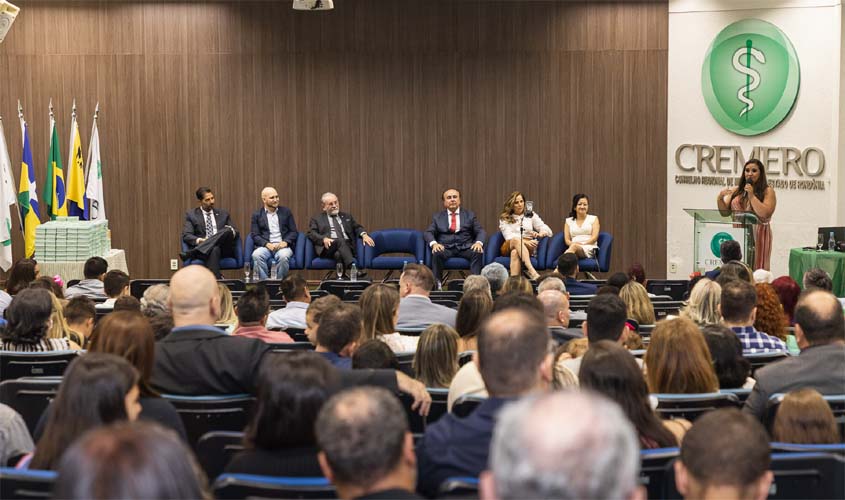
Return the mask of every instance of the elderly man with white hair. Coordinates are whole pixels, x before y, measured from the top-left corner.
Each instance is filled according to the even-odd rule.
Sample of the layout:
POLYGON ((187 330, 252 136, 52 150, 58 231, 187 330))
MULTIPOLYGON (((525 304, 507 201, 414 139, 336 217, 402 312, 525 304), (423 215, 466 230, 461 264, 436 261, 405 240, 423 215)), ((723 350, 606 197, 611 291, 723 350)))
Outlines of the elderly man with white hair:
POLYGON ((279 206, 279 195, 273 187, 266 187, 261 191, 262 207, 252 214, 250 236, 253 240, 254 246, 252 257, 255 270, 258 274, 259 279, 268 279, 273 262, 277 265, 276 274, 272 279, 284 279, 288 273, 291 259, 298 235, 298 231, 291 210, 283 206, 279 206))
POLYGON ((499 414, 491 445, 489 469, 481 474, 480 488, 481 498, 486 500, 499 499, 561 498, 574 499, 645 499, 645 493, 638 481, 640 465, 639 444, 636 432, 620 408, 614 403, 600 396, 589 393, 567 392, 555 392, 536 397, 523 399, 504 408, 499 414))
MULTIPOLYGON (((343 265, 344 273, 355 262, 356 244, 357 238, 361 238, 366 246, 374 247, 375 243, 365 230, 362 225, 357 222, 352 215, 346 212, 341 212, 338 198, 334 193, 326 192, 321 196, 321 212, 310 219, 307 236, 314 246, 317 254, 320 258, 334 259, 343 265)), ((364 270, 359 270, 358 276, 365 276, 364 270)))
POLYGON ((487 279, 490 285, 491 291, 494 298, 498 295, 499 290, 502 288, 509 277, 509 272, 501 263, 493 262, 483 267, 480 274, 487 279))

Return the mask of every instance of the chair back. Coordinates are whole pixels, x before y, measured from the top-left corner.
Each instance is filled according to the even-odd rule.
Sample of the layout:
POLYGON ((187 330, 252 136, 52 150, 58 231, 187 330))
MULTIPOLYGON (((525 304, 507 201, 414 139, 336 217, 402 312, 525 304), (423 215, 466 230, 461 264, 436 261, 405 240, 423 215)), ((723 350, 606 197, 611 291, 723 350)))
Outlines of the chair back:
POLYGON ((682 301, 689 287, 689 280, 653 280, 649 279, 646 285, 647 292, 656 295, 667 295, 676 301, 682 301))
POLYGON ((472 361, 472 357, 475 352, 476 351, 465 351, 458 354, 458 363, 460 367, 464 366, 466 364, 471 361, 472 361))
POLYGON ((754 372, 760 368, 772 363, 788 358, 788 354, 781 352, 773 352, 771 353, 753 353, 743 354, 743 357, 750 362, 752 369, 752 378, 754 372))
POLYGON ((287 328, 285 331, 297 342, 310 342, 305 332, 305 329, 297 328, 287 328))
MULTIPOLYGON (((496 231, 489 239, 484 248, 484 261, 485 265, 495 262, 497 262, 508 268, 510 264, 510 256, 501 256, 501 248, 505 241, 501 231, 496 231)), ((532 265, 539 271, 546 269, 547 263, 547 254, 551 238, 543 237, 539 241, 536 253, 531 258, 532 265)))
POLYGON ((829 444, 801 444, 777 442, 772 442, 770 444, 773 453, 787 453, 791 452, 800 453, 812 452, 821 453, 830 453, 845 456, 845 443, 829 444))
POLYGON ((479 479, 476 477, 468 477, 452 477, 448 478, 441 483, 438 489, 437 499, 474 499, 479 497, 479 479))
POLYGON ((38 470, 19 470, 11 468, 2 467, 0 470, 0 498, 7 499, 46 499, 52 497, 52 492, 55 481, 58 475, 56 471, 38 470))
POLYGON ((332 294, 343 300, 345 292, 348 290, 358 290, 362 291, 373 283, 369 281, 354 281, 332 280, 327 280, 320 283, 319 290, 323 290, 329 294, 332 294))
POLYGON ((36 426, 42 415, 56 395, 61 382, 61 377, 51 377, 42 379, 15 379, 3 381, 0 385, 0 403, 7 405, 21 415, 31 435, 34 434, 36 426))
POLYGON ((736 388, 734 389, 720 389, 719 392, 722 393, 732 394, 736 396, 740 403, 743 404, 748 398, 751 392, 751 389, 736 388))
POLYGON ((243 441, 244 437, 244 432, 222 431, 213 431, 205 434, 198 441, 196 447, 196 456, 207 477, 214 478, 222 474, 225 468, 236 454, 244 449, 243 441))
POLYGON ((403 352, 401 353, 396 353, 396 357, 398 361, 399 365, 401 371, 413 379, 415 376, 413 366, 414 356, 415 358, 415 352, 403 352))
POLYGON ((485 397, 470 395, 463 395, 455 401, 452 407, 452 414, 460 418, 463 418, 469 415, 483 402, 488 398, 485 397))
POLYGON ((640 482, 647 490, 647 498, 661 498, 665 477, 665 473, 667 466, 675 460, 679 455, 679 448, 674 447, 670 448, 645 449, 640 452, 641 461, 640 482))
POLYGON ((704 393, 702 394, 651 394, 658 399, 657 411, 663 419, 678 418, 682 418, 693 421, 701 415, 705 413, 716 409, 728 407, 737 408, 742 407, 736 395, 728 393, 704 393))
POLYGON ((187 433, 188 443, 194 450, 200 438, 208 432, 217 431, 227 431, 238 432, 243 430, 247 425, 255 399, 247 394, 239 394, 235 395, 190 396, 174 395, 161 395, 172 403, 182 420, 187 433))
POLYGON ((297 341, 290 343, 283 343, 271 344, 272 350, 274 352, 282 352, 305 351, 310 351, 315 349, 315 346, 310 342, 306 340, 305 342, 297 341))
POLYGON ((66 368, 77 357, 78 351, 66 351, 25 352, 9 351, 0 351, 0 381, 26 377, 62 376, 66 368))
POLYGON ((301 477, 282 477, 241 474, 223 474, 215 480, 212 487, 214 498, 221 499, 268 498, 303 499, 328 498, 338 498, 333 487, 326 478, 322 477, 305 478, 301 477))
POLYGON ((833 454, 807 452, 809 453, 773 453, 771 467, 774 475, 774 479, 769 491, 769 500, 798 498, 807 499, 818 499, 845 498, 845 457, 833 454))
POLYGON ((363 246, 364 265, 369 269, 376 269, 395 270, 402 269, 406 263, 418 263, 425 260, 425 246, 423 232, 414 229, 395 228, 376 231, 369 234, 375 243, 374 247, 363 246), (400 255, 385 255, 387 254, 402 254, 400 255))

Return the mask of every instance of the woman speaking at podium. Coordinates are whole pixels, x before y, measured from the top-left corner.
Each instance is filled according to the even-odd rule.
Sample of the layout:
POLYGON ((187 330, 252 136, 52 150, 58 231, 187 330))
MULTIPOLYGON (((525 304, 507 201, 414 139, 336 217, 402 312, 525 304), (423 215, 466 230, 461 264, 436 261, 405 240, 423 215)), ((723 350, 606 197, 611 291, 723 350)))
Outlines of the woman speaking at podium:
POLYGON ((719 211, 724 215, 738 211, 753 212, 759 220, 754 233, 755 243, 755 252, 754 269, 770 269, 770 260, 772 245, 772 237, 770 222, 776 207, 776 195, 774 189, 768 186, 763 163, 756 159, 751 159, 745 163, 743 174, 736 188, 727 188, 720 191, 717 201, 719 211))

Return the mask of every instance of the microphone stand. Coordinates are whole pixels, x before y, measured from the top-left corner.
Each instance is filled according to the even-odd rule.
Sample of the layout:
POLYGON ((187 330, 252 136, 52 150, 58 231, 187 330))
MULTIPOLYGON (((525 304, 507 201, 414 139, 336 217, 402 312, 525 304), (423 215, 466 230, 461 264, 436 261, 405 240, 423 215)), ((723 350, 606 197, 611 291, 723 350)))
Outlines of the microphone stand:
POLYGON ((524 213, 520 219, 520 225, 519 223, 520 231, 520 247, 519 252, 520 268, 523 273, 524 271, 523 254, 524 246, 523 242, 524 226, 523 224, 525 216, 524 213))

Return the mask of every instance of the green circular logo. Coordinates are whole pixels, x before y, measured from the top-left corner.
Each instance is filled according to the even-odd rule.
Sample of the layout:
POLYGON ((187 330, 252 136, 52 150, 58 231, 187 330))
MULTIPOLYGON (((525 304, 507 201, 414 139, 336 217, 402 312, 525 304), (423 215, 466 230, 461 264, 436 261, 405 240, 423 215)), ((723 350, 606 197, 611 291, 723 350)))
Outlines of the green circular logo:
POLYGON ((710 248, 714 256, 718 258, 721 258, 720 248, 722 243, 725 241, 733 240, 733 237, 728 233, 724 232, 720 232, 713 235, 710 244, 710 248))
POLYGON ((729 25, 718 34, 707 51, 702 70, 702 90, 706 104, 711 114, 722 127, 739 135, 750 136, 761 134, 774 128, 786 118, 796 101, 800 80, 800 72, 798 58, 792 43, 780 29, 771 23, 757 19, 745 19, 729 25))

